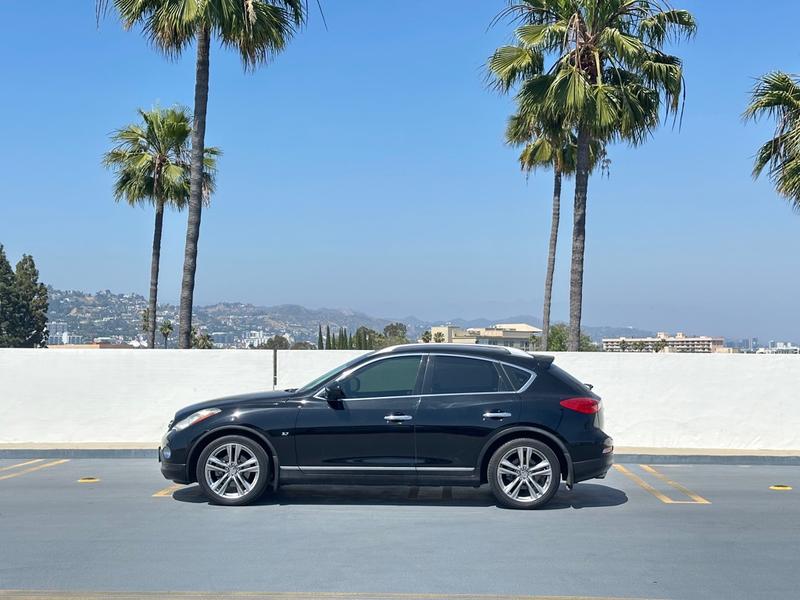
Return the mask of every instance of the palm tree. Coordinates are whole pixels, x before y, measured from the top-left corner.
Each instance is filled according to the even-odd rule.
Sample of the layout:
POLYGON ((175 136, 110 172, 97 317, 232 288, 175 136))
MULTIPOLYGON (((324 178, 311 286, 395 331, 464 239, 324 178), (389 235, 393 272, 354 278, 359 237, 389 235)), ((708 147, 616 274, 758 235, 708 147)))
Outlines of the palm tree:
MULTIPOLYGON (((131 206, 149 203, 155 207, 155 221, 152 247, 149 301, 144 315, 149 348, 155 348, 158 286, 164 210, 167 205, 180 210, 187 204, 189 192, 188 144, 191 132, 191 119, 186 109, 180 106, 167 109, 138 110, 141 122, 128 125, 114 132, 111 139, 116 145, 104 155, 103 164, 115 171, 114 196, 117 201, 125 200, 131 206)), ((217 148, 207 148, 204 175, 204 196, 207 201, 213 191, 216 159, 221 153, 217 148)))
MULTIPOLYGON (((552 168, 554 175, 552 213, 544 294, 541 342, 542 349, 547 349, 548 345, 552 291, 560 218, 560 208, 562 177, 574 174, 576 169, 576 135, 564 126, 563 119, 553 121, 536 114, 525 115, 518 113, 510 117, 507 126, 505 136, 506 143, 513 146, 524 146, 518 158, 522 171, 529 174, 538 168, 552 168)), ((598 166, 606 173, 610 164, 603 141, 594 140, 590 148, 591 170, 598 166)))
MULTIPOLYGON (((196 42, 196 67, 188 216, 179 319, 179 348, 190 348, 192 313, 198 243, 202 211, 202 178, 209 82, 210 44, 213 36, 224 46, 238 50, 245 69, 250 69, 267 62, 276 54, 283 50, 306 18, 306 1, 301 0, 112 0, 126 29, 140 24, 146 36, 165 54, 172 57, 180 55, 191 43, 196 42)), ((110 0, 96 0, 98 18, 104 12, 110 0)))
POLYGON ((774 118, 777 122, 774 137, 761 146, 755 158, 753 173, 754 177, 758 177, 766 170, 769 178, 779 194, 788 199, 796 210, 800 211, 800 80, 783 72, 772 72, 760 78, 753 89, 751 101, 744 114, 745 120, 756 120, 761 117, 774 118))
POLYGON ((174 330, 171 320, 166 319, 161 323, 159 330, 164 339, 164 349, 167 349, 168 345, 168 339, 174 330))
POLYGON ((570 293, 569 351, 577 351, 580 345, 587 195, 591 163, 590 148, 593 141, 609 142, 623 140, 635 145, 644 142, 661 121, 660 110, 677 118, 681 111, 684 91, 681 59, 663 52, 666 43, 693 36, 697 26, 689 11, 672 9, 664 0, 518 0, 498 15, 497 19, 509 18, 521 24, 515 33, 519 44, 498 49, 492 59, 502 78, 524 80, 516 97, 521 111, 538 112, 553 118, 563 117, 568 128, 576 132, 576 160, 570 293), (545 69, 546 58, 552 61, 545 69))

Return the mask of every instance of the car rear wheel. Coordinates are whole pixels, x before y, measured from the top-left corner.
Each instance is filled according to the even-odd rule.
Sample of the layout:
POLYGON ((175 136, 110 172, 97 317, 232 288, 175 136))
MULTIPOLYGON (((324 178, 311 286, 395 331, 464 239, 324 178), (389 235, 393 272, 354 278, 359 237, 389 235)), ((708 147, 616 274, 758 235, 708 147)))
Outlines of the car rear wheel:
POLYGON ((487 477, 492 491, 499 504, 505 507, 520 509, 534 509, 545 505, 557 493, 561 476, 558 458, 550 447, 535 439, 524 438, 510 441, 498 448, 493 455, 489 463, 487 477))
POLYGON ((269 459, 263 448, 257 443, 247 437, 231 435, 214 440, 202 451, 197 464, 197 480, 204 494, 214 503, 233 506, 249 504, 259 498, 267 485, 269 476, 269 459))

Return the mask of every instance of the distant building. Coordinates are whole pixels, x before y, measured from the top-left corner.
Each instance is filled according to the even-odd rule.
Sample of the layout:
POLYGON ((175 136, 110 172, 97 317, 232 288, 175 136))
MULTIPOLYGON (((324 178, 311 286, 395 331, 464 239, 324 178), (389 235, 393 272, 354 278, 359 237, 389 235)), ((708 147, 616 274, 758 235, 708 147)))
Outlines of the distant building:
POLYGON ((749 338, 745 338, 737 340, 726 340, 726 346, 733 348, 740 352, 749 353, 753 353, 757 351, 760 346, 757 337, 753 337, 749 338))
POLYGON ((234 344, 236 340, 235 334, 230 332, 221 332, 212 332, 210 335, 213 341, 214 345, 222 347, 226 346, 230 346, 234 344))
POLYGON ((54 349, 79 349, 83 350, 94 349, 134 349, 134 347, 128 344, 122 343, 119 344, 115 343, 100 343, 92 342, 94 343, 67 344, 55 345, 51 347, 54 349))
POLYGON ((63 332, 57 335, 51 334, 48 335, 48 346, 75 345, 84 344, 84 337, 79 335, 71 334, 64 329, 63 332))
POLYGON ((629 338, 624 337, 616 338, 606 338, 602 340, 604 352, 654 352, 658 351, 676 353, 718 353, 731 352, 730 348, 725 348, 725 340, 721 337, 699 336, 687 336, 681 332, 676 333, 674 337, 663 332, 659 332, 655 337, 629 338))
POLYGON ((774 354, 800 354, 800 347, 797 346, 790 342, 785 342, 769 341, 769 348, 760 348, 757 353, 774 354))
POLYGON ((287 332, 273 333, 269 333, 262 330, 252 330, 254 331, 249 331, 247 335, 243 337, 242 344, 244 348, 257 348, 266 344, 268 340, 272 338, 276 335, 280 335, 285 338, 286 338, 290 345, 294 342, 293 336, 287 332))
POLYGON ((48 332, 50 336, 61 336, 68 331, 68 326, 66 322, 60 321, 50 321, 47 326, 48 328, 48 332))
POLYGON ((541 333, 541 329, 524 323, 506 323, 484 328, 462 328, 450 325, 436 326, 431 328, 431 335, 434 342, 495 345, 516 348, 530 352, 533 348, 533 340, 535 336, 541 333))

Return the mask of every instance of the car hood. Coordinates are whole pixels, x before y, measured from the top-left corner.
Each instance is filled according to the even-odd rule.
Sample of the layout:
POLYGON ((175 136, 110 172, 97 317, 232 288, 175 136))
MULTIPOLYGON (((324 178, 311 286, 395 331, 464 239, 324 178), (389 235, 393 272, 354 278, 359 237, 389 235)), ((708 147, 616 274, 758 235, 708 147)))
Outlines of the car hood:
POLYGON ((193 404, 185 407, 176 412, 175 417, 176 422, 200 410, 207 408, 218 408, 223 409, 228 407, 259 403, 265 401, 274 401, 290 398, 291 392, 282 390, 280 391, 269 391, 252 393, 223 397, 193 404))

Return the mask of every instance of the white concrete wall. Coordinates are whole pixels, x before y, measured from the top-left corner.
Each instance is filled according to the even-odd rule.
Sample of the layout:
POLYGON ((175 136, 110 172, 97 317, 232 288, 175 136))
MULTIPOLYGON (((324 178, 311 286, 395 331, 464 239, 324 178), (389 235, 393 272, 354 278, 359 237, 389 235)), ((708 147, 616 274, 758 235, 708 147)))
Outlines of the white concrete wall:
MULTIPOLYGON (((0 444, 156 443, 175 410, 187 404, 226 395, 272 389, 272 352, 251 350, 191 351, 167 350, 4 350, 0 350, 0 444)), ((562 353, 556 355, 556 363, 583 381, 592 383, 605 402, 606 428, 619 446, 764 450, 800 450, 800 356, 763 355, 718 355, 562 353)), ((358 351, 280 351, 278 359, 278 388, 295 387, 358 355, 358 351)))

